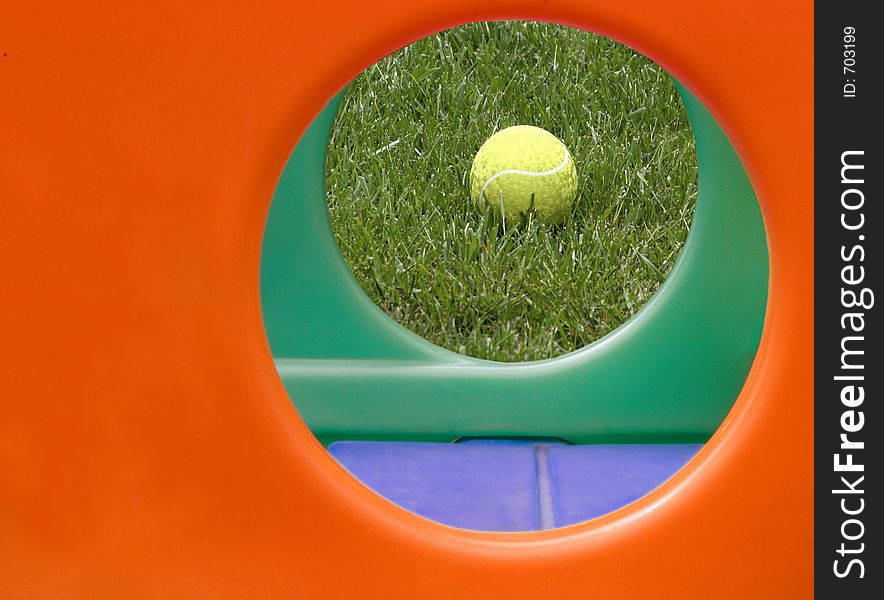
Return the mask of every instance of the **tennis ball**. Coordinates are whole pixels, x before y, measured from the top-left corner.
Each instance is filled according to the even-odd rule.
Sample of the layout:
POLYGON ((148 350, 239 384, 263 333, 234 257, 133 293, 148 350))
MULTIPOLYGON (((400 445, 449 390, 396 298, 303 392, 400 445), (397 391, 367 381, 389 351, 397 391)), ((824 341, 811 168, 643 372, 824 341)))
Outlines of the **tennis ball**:
POLYGON ((576 197, 577 187, 577 177, 575 165, 564 143, 551 133, 533 126, 520 125, 503 129, 490 137, 480 148, 473 161, 470 173, 470 190, 473 201, 479 206, 490 205, 495 212, 502 215, 506 221, 521 219, 520 215, 534 206, 538 220, 553 225, 560 223, 576 197))

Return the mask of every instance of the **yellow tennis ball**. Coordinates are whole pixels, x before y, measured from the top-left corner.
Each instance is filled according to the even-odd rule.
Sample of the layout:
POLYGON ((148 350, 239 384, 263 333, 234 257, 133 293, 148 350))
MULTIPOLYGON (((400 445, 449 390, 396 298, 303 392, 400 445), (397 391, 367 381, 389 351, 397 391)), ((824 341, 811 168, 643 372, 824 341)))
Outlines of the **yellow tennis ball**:
POLYGON ((486 204, 508 221, 521 219, 521 215, 533 206, 539 219, 548 224, 557 224, 561 222, 576 197, 577 189, 577 177, 575 165, 564 143, 551 133, 533 126, 521 125, 504 129, 494 134, 483 144, 474 158, 470 174, 470 187, 472 200, 481 206, 486 204))

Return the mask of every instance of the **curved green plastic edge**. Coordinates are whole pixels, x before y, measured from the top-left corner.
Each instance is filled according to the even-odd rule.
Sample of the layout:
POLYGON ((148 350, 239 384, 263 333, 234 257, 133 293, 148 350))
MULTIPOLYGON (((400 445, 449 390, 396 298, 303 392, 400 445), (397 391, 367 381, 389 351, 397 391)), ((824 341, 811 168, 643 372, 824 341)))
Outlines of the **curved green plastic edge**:
POLYGON ((598 342, 559 358, 529 363, 496 363, 459 355, 431 344, 390 319, 365 294, 354 279, 336 244, 325 201, 324 172, 328 138, 342 95, 335 97, 309 128, 291 156, 279 182, 268 217, 262 251, 261 293, 267 337, 280 375, 298 411, 319 440, 326 444, 342 439, 450 441, 463 436, 556 436, 574 443, 704 441, 718 427, 740 391, 757 350, 766 308, 769 256, 758 202, 738 155, 712 117, 688 91, 679 88, 695 135, 700 169, 698 199, 691 231, 679 258, 665 284, 633 318, 598 342))

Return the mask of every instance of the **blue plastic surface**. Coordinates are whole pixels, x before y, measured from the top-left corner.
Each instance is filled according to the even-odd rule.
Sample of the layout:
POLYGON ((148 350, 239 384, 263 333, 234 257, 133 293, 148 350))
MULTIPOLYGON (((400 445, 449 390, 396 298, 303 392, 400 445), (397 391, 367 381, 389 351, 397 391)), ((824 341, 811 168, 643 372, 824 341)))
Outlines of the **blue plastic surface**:
POLYGON ((330 453, 359 480, 386 498, 415 513, 441 523, 466 529, 493 531, 523 531, 539 529, 536 492, 537 485, 533 446, 529 444, 460 444, 405 442, 337 442, 329 446, 330 453))
POLYGON ((592 445, 549 447, 548 452, 550 485, 555 526, 559 527, 577 523, 606 514, 639 498, 657 487, 673 475, 693 457, 702 445, 698 444, 631 444, 627 445, 592 445))
POLYGON ((699 450, 700 444, 569 445, 552 441, 470 439, 460 443, 380 442, 337 442, 328 447, 331 454, 358 479, 383 496, 416 514, 451 526, 482 531, 527 531, 565 526, 600 516, 627 504, 649 492, 671 476, 699 450))

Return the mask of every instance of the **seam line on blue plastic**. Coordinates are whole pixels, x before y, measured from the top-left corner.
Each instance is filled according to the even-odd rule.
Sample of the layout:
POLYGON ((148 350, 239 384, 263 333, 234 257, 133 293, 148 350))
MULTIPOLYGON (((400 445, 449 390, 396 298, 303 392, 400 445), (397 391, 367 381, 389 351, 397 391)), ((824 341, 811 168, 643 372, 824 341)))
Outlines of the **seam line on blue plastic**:
POLYGON ((550 529, 555 528, 555 523, 552 484, 550 476, 549 457, 549 448, 545 445, 535 445, 534 450, 537 486, 539 530, 550 529))

